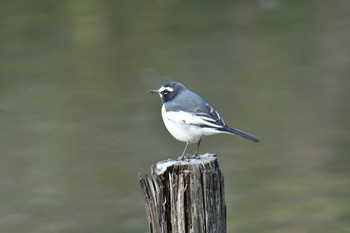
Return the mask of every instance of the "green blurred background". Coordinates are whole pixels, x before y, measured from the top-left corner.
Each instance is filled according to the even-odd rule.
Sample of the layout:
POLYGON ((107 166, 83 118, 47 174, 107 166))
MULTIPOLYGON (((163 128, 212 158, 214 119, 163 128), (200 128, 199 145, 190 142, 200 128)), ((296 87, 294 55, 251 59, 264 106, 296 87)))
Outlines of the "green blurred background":
POLYGON ((43 0, 21 1, 2 0, 0 6, 0 232, 9 233, 87 232, 122 233, 147 232, 148 228, 145 209, 137 178, 139 173, 148 173, 150 166, 160 160, 177 157, 185 146, 171 137, 163 125, 160 115, 161 103, 159 97, 149 94, 148 90, 160 87, 164 82, 171 80, 179 81, 201 95, 217 109, 229 125, 245 130, 262 138, 261 143, 255 144, 237 137, 221 135, 205 139, 200 151, 217 153, 225 181, 228 216, 228 232, 278 232, 291 233, 314 232, 350 232, 350 82, 350 2, 346 0, 327 1, 277 0, 187 1, 181 0, 107 1, 51 1, 43 0))

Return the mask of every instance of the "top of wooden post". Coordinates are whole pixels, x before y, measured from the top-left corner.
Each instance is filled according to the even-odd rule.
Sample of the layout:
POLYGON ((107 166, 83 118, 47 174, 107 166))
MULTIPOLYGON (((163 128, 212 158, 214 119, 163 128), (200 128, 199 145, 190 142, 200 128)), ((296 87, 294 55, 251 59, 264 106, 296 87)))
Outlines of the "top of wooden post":
POLYGON ((177 159, 178 160, 171 159, 160 161, 156 164, 151 167, 151 172, 157 174, 157 175, 161 175, 165 172, 169 170, 173 170, 175 166, 176 167, 178 168, 182 171, 192 171, 195 165, 201 165, 204 167, 206 167, 213 163, 215 163, 216 159, 216 155, 215 154, 205 153, 207 154, 199 155, 196 157, 192 157, 184 159, 185 160, 177 159))

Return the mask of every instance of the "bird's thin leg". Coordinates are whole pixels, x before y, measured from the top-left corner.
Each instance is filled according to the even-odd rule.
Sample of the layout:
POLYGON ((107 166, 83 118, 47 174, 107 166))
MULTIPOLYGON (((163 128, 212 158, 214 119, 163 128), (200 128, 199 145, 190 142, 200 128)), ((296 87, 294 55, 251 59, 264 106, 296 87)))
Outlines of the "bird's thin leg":
POLYGON ((199 156, 198 155, 199 148, 201 141, 201 139, 200 139, 197 144, 197 149, 196 150, 195 157, 199 156))
POLYGON ((183 152, 181 158, 180 156, 181 160, 184 160, 185 156, 185 154, 187 147, 189 143, 187 142, 186 141, 186 145, 183 152))

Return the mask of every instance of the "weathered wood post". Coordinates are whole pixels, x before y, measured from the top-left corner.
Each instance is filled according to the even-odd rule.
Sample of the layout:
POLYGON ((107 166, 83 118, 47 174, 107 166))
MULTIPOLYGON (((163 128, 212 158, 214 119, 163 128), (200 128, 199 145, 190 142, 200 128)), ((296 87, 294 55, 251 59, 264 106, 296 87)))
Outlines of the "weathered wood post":
POLYGON ((150 231, 150 233, 226 233, 226 206, 224 198, 224 179, 223 174, 220 169, 215 155, 209 154, 204 154, 196 158, 192 158, 184 160, 171 160, 161 161, 151 167, 151 175, 140 175, 139 180, 144 196, 150 231))

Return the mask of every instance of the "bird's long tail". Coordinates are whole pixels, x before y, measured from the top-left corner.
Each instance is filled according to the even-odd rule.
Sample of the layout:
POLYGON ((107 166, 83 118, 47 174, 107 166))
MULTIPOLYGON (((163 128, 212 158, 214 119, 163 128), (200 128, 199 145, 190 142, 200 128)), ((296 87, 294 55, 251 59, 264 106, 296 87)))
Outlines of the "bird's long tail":
POLYGON ((250 140, 254 142, 259 142, 260 140, 259 138, 253 135, 238 129, 232 128, 228 126, 225 125, 224 127, 221 131, 232 134, 240 136, 246 139, 250 140))

